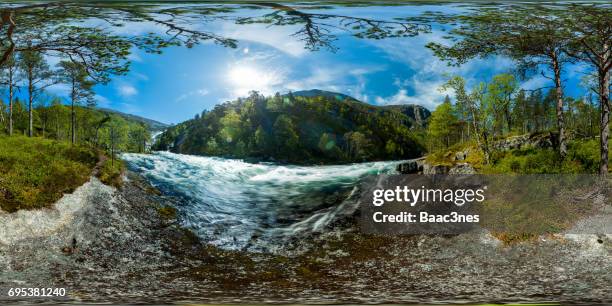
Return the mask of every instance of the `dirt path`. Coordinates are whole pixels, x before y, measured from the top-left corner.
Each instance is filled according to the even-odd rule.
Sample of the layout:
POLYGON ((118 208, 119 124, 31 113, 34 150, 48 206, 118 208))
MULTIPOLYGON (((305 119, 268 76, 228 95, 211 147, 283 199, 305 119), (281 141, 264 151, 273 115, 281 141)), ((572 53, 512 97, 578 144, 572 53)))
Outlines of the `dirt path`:
POLYGON ((102 151, 98 151, 98 161, 94 167, 92 171, 92 176, 97 177, 99 173, 101 168, 108 159, 108 158, 102 151))

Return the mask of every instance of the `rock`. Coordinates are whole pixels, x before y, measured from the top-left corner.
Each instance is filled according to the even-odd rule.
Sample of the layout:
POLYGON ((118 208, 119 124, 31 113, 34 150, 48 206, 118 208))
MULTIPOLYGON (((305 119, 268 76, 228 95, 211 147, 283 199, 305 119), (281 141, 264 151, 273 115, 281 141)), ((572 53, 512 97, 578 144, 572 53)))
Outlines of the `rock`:
POLYGON ((432 165, 425 163, 423 166, 423 174, 431 175, 434 174, 448 174, 450 170, 450 167, 446 165, 432 165))
POLYGON ((460 152, 456 152, 455 155, 454 160, 457 161, 461 161, 466 159, 467 157, 467 151, 462 151, 460 152))
POLYGON ((516 149, 535 148, 554 148, 558 146, 558 135, 552 132, 547 133, 541 133, 527 134, 516 136, 509 137, 495 142, 491 145, 494 150, 505 151, 516 149))
POLYGON ((65 254, 67 255, 71 255, 73 253, 73 249, 69 247, 63 247, 61 251, 65 254))
POLYGON ((417 174, 423 172, 424 159, 414 159, 416 160, 411 160, 407 162, 397 165, 396 170, 397 171, 402 174, 417 174))
POLYGON ((451 174, 476 174, 476 170, 468 163, 459 163, 454 166, 450 169, 448 173, 451 174))

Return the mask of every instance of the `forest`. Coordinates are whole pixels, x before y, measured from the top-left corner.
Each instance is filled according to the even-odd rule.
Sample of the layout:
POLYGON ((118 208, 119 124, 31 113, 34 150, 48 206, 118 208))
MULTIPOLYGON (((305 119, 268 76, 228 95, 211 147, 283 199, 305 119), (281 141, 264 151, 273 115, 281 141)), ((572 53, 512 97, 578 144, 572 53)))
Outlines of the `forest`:
POLYGON ((80 144, 84 144, 109 150, 113 147, 118 151, 144 152, 150 139, 150 128, 146 123, 96 108, 93 87, 95 83, 88 76, 85 68, 69 61, 62 61, 55 67, 50 67, 42 54, 33 52, 20 53, 1 67, 5 68, 0 73, 0 82, 3 86, 6 97, 0 99, 0 129, 4 135, 22 135, 30 137, 40 137, 80 144), (46 91, 47 87, 61 83, 68 85, 71 91, 69 102, 46 91), (23 92, 26 100, 21 100, 17 93, 23 92))
MULTIPOLYGON (((434 146, 439 150, 444 150, 453 145, 471 141, 483 155, 483 165, 493 165, 501 154, 493 149, 495 140, 522 133, 553 132, 555 155, 547 154, 545 159, 539 151, 539 160, 545 160, 552 168, 543 167, 541 171, 579 171, 596 172, 603 175, 609 173, 610 87, 610 69, 612 65, 612 15, 606 6, 571 4, 564 8, 542 6, 532 7, 512 6, 512 9, 497 9, 483 10, 452 16, 433 14, 423 18, 449 25, 455 25, 446 35, 447 43, 430 42, 427 46, 438 57, 452 66, 459 66, 474 58, 485 58, 498 55, 506 56, 515 62, 515 70, 508 73, 494 76, 491 80, 484 80, 468 88, 466 80, 460 76, 451 76, 441 89, 451 90, 455 96, 454 103, 448 98, 433 112, 428 134, 434 138, 434 146), (569 65, 577 65, 585 70, 580 86, 585 89, 586 94, 578 98, 565 95, 569 65), (534 75, 541 75, 553 85, 527 91, 520 88, 520 82, 534 75), (599 152, 595 157, 591 149, 596 142, 599 152), (584 165, 596 163, 594 167, 584 165)), ((523 155, 527 152, 516 152, 523 155)))
POLYGON ((315 164, 361 162, 365 161, 406 159, 421 156, 425 150, 423 145, 424 123, 415 118, 403 113, 402 109, 409 110, 414 114, 415 107, 425 117, 430 113, 419 106, 411 106, 398 109, 370 105, 356 100, 351 97, 318 91, 316 95, 308 94, 313 91, 307 91, 282 95, 278 93, 268 98, 253 91, 249 97, 218 105, 210 111, 205 111, 193 119, 167 129, 159 138, 153 149, 162 150, 168 149, 178 153, 220 156, 265 161, 287 162, 301 164, 315 164))

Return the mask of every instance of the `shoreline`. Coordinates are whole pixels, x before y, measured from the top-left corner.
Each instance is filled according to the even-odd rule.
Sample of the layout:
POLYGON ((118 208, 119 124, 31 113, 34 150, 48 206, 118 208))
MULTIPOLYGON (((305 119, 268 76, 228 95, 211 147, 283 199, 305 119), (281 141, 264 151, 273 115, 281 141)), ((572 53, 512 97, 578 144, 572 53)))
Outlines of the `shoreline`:
POLYGON ((416 235, 387 237, 363 235, 350 220, 342 225, 345 231, 326 233, 300 241, 291 249, 307 243, 311 248, 299 254, 287 256, 224 250, 205 244, 191 232, 180 227, 176 219, 160 214, 159 208, 177 200, 160 194, 140 176, 128 170, 123 188, 119 190, 103 185, 95 177, 71 195, 89 190, 83 198, 85 202, 62 227, 44 235, 32 236, 0 248, 0 287, 65 285, 70 295, 69 302, 154 303, 173 303, 177 301, 193 301, 197 303, 372 303, 377 301, 381 303, 492 302, 544 302, 548 301, 604 303, 612 301, 612 290, 608 285, 612 275, 604 268, 612 265, 612 237, 589 235, 558 235, 506 246, 485 231, 449 237, 416 235))

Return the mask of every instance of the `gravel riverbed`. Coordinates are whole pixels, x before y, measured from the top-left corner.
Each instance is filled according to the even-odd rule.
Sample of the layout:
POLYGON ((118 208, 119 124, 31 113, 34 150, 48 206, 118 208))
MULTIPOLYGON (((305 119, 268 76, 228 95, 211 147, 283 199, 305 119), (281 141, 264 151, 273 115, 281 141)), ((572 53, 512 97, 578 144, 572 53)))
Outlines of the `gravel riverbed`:
MULTIPOLYGON (((174 217, 160 214, 160 207, 173 204, 180 199, 161 195, 136 174, 129 173, 123 188, 119 190, 104 185, 95 178, 60 200, 53 209, 0 214, 0 286, 0 303, 18 302, 7 297, 5 287, 66 287, 69 294, 66 302, 85 303, 158 303, 193 302, 214 303, 228 302, 271 303, 444 303, 485 302, 537 302, 556 301, 569 303, 604 304, 612 301, 612 237, 604 234, 560 234, 506 246, 485 231, 449 237, 431 236, 365 236, 360 234, 354 220, 341 221, 324 234, 304 238, 287 246, 287 255, 280 255, 223 250, 201 243, 197 236, 179 226, 174 217)), ((594 224, 611 224, 609 203, 598 215, 577 224, 581 228, 594 224)))

